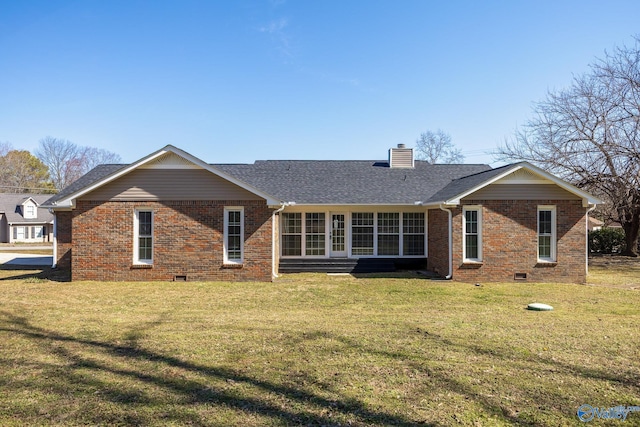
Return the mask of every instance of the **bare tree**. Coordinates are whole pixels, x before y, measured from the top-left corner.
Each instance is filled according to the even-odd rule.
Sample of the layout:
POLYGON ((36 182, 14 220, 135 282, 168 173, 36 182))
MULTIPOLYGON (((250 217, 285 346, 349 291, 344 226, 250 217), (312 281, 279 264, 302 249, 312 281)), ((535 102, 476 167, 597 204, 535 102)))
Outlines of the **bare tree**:
POLYGON ((636 257, 640 224, 640 39, 636 39, 634 46, 617 48, 592 64, 590 72, 574 78, 571 87, 561 91, 549 93, 544 101, 537 103, 534 107, 534 116, 509 140, 496 153, 500 160, 525 160, 540 166, 603 198, 610 205, 603 212, 622 225, 626 236, 626 246, 625 255, 636 257))
POLYGON ((68 186, 90 170, 99 164, 106 163, 119 163, 121 160, 120 156, 107 150, 90 147, 85 147, 79 146, 70 141, 48 136, 40 140, 40 144, 35 153, 38 158, 49 168, 51 178, 56 188, 59 190, 68 186))
POLYGON ((93 147, 83 147, 81 150, 81 156, 80 156, 83 167, 83 173, 87 172, 99 165, 104 164, 115 164, 123 162, 120 155, 106 150, 93 147))
POLYGON ((416 145, 417 158, 423 160, 431 164, 442 163, 446 164, 461 163, 464 161, 464 157, 459 149, 452 144, 450 135, 439 129, 436 132, 430 131, 423 132, 417 140, 416 145))
POLYGON ((38 148, 34 154, 48 167, 50 175, 55 187, 59 190, 67 186, 72 182, 76 180, 82 175, 73 161, 77 157, 78 147, 70 141, 48 136, 40 140, 38 148))
POLYGON ((0 142, 0 157, 3 157, 7 155, 7 153, 13 149, 12 145, 8 142, 0 142))

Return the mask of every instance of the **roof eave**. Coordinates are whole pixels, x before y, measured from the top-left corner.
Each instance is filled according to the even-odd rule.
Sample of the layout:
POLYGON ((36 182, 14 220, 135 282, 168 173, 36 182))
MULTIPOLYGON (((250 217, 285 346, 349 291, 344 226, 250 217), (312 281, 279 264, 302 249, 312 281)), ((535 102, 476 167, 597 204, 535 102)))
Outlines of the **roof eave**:
POLYGON ((248 184, 206 163, 194 156, 172 145, 168 145, 163 148, 129 165, 123 167, 93 183, 69 195, 52 205, 43 205, 40 207, 50 208, 56 210, 69 210, 75 208, 75 200, 84 195, 123 176, 139 167, 152 161, 165 154, 171 152, 222 178, 266 200, 267 205, 274 205, 283 203, 276 198, 259 190, 248 184))
POLYGON ((507 167, 504 172, 473 187, 447 200, 441 201, 442 204, 454 206, 460 205, 462 199, 499 180, 521 169, 527 169, 535 173, 552 182, 567 191, 579 197, 582 201, 585 207, 591 206, 604 203, 603 201, 559 178, 527 162, 520 162, 507 167))

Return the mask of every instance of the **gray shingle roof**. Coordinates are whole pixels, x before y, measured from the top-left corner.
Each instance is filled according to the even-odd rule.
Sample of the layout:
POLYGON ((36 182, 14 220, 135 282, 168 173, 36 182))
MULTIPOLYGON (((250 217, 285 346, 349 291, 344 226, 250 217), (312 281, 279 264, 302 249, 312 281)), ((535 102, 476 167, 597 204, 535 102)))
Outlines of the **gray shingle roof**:
MULTIPOLYGON (((437 197, 470 188, 490 177, 493 170, 487 165, 475 164, 441 165, 432 165, 416 159, 414 168, 389 168, 387 161, 315 161, 293 160, 268 160, 247 164, 212 164, 211 166, 284 202, 295 202, 299 204, 413 204, 418 201, 443 201, 437 197)), ((109 164, 96 167, 71 185, 45 202, 48 206, 107 177, 127 165, 117 164, 109 164)))
POLYGON ((35 224, 49 223, 53 221, 53 215, 45 208, 37 208, 37 218, 24 219, 22 209, 22 203, 30 197, 40 205, 52 196, 49 194, 39 194, 25 193, 21 194, 5 193, 0 193, 0 212, 4 213, 8 223, 37 223, 35 224))
POLYGON ((293 201, 299 204, 409 204, 427 200, 453 180, 458 178, 490 169, 487 165, 462 164, 458 165, 431 165, 421 161, 415 161, 415 169, 389 168, 387 161, 280 161, 268 160, 245 165, 217 164, 211 165, 285 202, 293 201))
POLYGON ((104 165, 99 165, 94 168, 67 187, 63 189, 57 194, 49 198, 44 204, 46 205, 50 205, 92 184, 97 182, 127 165, 121 164, 102 164, 104 165))
POLYGON ((466 176, 461 177, 453 180, 429 198, 426 202, 439 202, 448 200, 455 197, 484 183, 501 174, 515 165, 511 164, 493 169, 486 170, 466 176))

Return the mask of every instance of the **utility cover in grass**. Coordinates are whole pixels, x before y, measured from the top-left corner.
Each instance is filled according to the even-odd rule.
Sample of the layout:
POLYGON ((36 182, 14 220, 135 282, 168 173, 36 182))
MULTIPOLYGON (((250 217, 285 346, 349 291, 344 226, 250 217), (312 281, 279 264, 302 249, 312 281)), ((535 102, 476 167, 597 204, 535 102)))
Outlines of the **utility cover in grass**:
POLYGON ((530 303, 527 308, 528 310, 541 311, 549 311, 553 310, 553 307, 549 305, 541 303, 530 303))

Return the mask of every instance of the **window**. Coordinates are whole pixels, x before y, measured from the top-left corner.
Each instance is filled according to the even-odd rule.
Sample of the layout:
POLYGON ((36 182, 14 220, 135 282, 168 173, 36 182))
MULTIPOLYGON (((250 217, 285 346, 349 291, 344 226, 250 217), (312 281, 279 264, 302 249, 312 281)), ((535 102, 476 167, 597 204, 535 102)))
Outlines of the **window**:
POLYGON ((25 213, 24 218, 36 218, 35 210, 35 206, 33 204, 29 203, 30 204, 25 205, 25 213))
POLYGON ((352 213, 352 218, 351 222, 352 228, 351 232, 352 248, 352 255, 374 255, 374 213, 352 213))
POLYGON ((153 212, 150 210, 136 210, 135 215, 134 234, 135 232, 134 247, 134 263, 143 264, 153 264, 153 212))
POLYGON ((399 213, 378 213, 378 222, 377 226, 378 236, 378 255, 399 255, 399 236, 400 230, 399 221, 399 213))
POLYGON ((554 206, 538 206, 538 258, 540 261, 551 262, 556 262, 556 212, 554 206))
POLYGON ((244 221, 243 214, 243 208, 225 208, 224 217, 224 263, 239 264, 243 262, 243 244, 244 240, 243 235, 243 225, 244 221))
POLYGON ((325 255, 325 213, 306 213, 305 230, 305 254, 309 256, 321 256, 325 255))
POLYGON ((282 256, 302 256, 302 218, 301 213, 282 213, 282 218, 281 222, 282 230, 282 256))
POLYGON ((403 213, 403 255, 408 256, 416 256, 425 254, 425 217, 424 213, 403 213))
POLYGON ((465 206, 463 209, 463 239, 464 243, 463 248, 463 259, 466 261, 478 262, 482 261, 482 211, 480 206, 465 206))

